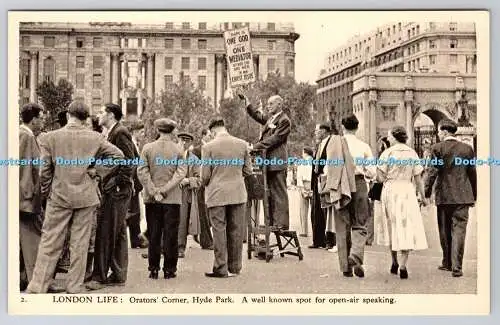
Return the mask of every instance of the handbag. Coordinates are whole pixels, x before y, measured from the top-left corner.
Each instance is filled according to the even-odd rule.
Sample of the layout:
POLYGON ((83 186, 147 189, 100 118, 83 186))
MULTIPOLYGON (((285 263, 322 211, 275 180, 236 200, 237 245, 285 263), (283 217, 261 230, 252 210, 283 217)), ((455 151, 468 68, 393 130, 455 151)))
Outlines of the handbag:
POLYGON ((375 200, 380 201, 381 197, 381 193, 383 188, 383 183, 378 183, 378 182, 373 184, 369 191, 368 196, 371 200, 375 200))

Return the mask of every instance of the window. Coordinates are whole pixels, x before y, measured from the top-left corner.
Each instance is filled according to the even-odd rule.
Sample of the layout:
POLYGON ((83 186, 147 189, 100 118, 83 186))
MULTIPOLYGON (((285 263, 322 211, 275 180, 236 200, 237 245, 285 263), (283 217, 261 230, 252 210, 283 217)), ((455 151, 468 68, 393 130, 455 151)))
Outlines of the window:
POLYGON ((454 49, 458 47, 458 40, 454 39, 453 39, 451 40, 450 41, 450 48, 454 49))
POLYGON ((205 90, 206 88, 206 76, 198 76, 198 88, 201 90, 205 90))
POLYGON ((294 61, 293 59, 289 59, 287 63, 288 64, 287 69, 288 67, 288 74, 293 75, 294 73, 294 61))
POLYGON ((391 35, 391 31, 389 27, 387 30, 387 36, 390 36, 391 35))
POLYGON ((173 84, 173 76, 171 75, 165 75, 164 78, 165 87, 167 87, 173 84))
POLYGON ((414 26, 412 29, 412 36, 415 36, 416 34, 416 30, 414 26))
POLYGON ((102 56, 94 56, 93 59, 93 68, 96 69, 102 69, 104 64, 104 57, 102 56))
POLYGON ((270 31, 275 31, 275 23, 267 23, 267 30, 270 31))
POLYGON ((420 34, 420 28, 418 24, 416 27, 416 33, 417 35, 420 34))
POLYGON ((416 52, 419 52, 420 50, 420 43, 417 43, 416 46, 416 52))
POLYGON ((182 39, 181 44, 182 49, 190 49, 191 47, 191 40, 189 39, 182 39))
POLYGON ((183 22, 182 25, 182 29, 190 29, 190 23, 188 22, 183 22))
POLYGON ((199 39, 198 42, 198 49, 207 49, 207 40, 203 39, 199 39))
POLYGON ((201 30, 206 30, 207 28, 207 23, 205 22, 200 22, 198 25, 198 29, 201 30))
POLYGON ((416 62, 416 68, 419 69, 420 69, 420 59, 417 59, 416 62))
POLYGON ((409 29, 407 33, 408 39, 412 38, 411 37, 411 32, 409 29))
POLYGON ((457 60, 458 58, 456 54, 451 54, 450 57, 450 64, 455 65, 456 65, 458 60, 457 60))
POLYGON ((30 46, 30 37, 28 36, 22 36, 21 42, 22 46, 26 47, 30 46))
POLYGON ((131 48, 138 48, 139 44, 139 40, 136 38, 132 38, 124 41, 126 42, 126 47, 131 48))
POLYGON ((276 69, 276 60, 273 58, 269 58, 267 61, 267 67, 268 73, 274 72, 276 69))
POLYGON ((86 39, 82 37, 78 37, 76 40, 76 47, 79 48, 83 48, 84 46, 85 40, 86 39))
POLYGON ((77 73, 76 76, 76 88, 78 89, 82 89, 86 88, 84 86, 85 74, 81 73, 77 73))
POLYGON ((165 62, 164 60, 165 64, 164 62, 165 66, 165 69, 169 70, 173 68, 173 57, 165 57, 165 62))
POLYGON ((138 39, 138 47, 141 48, 145 48, 146 46, 146 40, 145 38, 142 38, 138 39))
POLYGON ((276 50, 276 41, 274 40, 268 40, 268 50, 276 50))
POLYGON ((437 56, 435 55, 430 55, 429 58, 429 63, 430 65, 434 65, 436 64, 437 56))
POLYGON ((183 70, 187 70, 190 69, 190 58, 188 57, 182 57, 181 66, 181 67, 183 70))
POLYGON ((174 29, 174 25, 173 22, 168 22, 165 24, 165 28, 168 29, 174 29))
POLYGON ((55 82, 55 61, 50 57, 49 57, 44 60, 44 64, 43 73, 44 77, 43 80, 49 82, 55 82))
POLYGON ((94 74, 93 77, 93 88, 96 89, 101 89, 102 87, 102 75, 100 74, 94 74))
POLYGON ((429 47, 430 49, 434 49, 436 48, 436 44, 434 40, 429 40, 429 47))
POLYGON ((456 31, 457 29, 457 23, 453 22, 452 21, 449 25, 449 30, 452 31, 456 31))
POLYGON ((55 37, 51 36, 48 36, 44 37, 44 47, 51 47, 51 48, 55 47, 55 37))
POLYGON ((206 70, 207 66, 207 59, 204 57, 200 57, 202 58, 198 58, 198 70, 206 70))
POLYGON ((401 31, 402 30, 402 26, 401 22, 399 23, 398 24, 398 31, 401 31))
POLYGON ((173 49, 174 47, 174 40, 172 39, 165 39, 165 48, 168 49, 173 49))
POLYGON ((103 39, 100 37, 94 37, 93 40, 93 47, 95 48, 99 48, 103 46, 103 39))
POLYGON ((76 59, 76 68, 78 69, 85 68, 85 57, 83 56, 77 56, 76 59))
POLYGON ((393 25, 393 34, 397 33, 396 32, 396 27, 397 26, 393 25))

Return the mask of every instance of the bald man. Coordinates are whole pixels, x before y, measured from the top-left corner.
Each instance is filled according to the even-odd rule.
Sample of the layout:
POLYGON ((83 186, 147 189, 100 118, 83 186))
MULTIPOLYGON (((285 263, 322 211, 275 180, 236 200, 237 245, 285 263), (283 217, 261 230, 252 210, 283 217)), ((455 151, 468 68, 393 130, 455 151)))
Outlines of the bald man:
POLYGON ((291 123, 289 118, 283 110, 283 99, 278 95, 269 97, 266 107, 267 112, 261 112, 253 107, 245 96, 241 96, 245 103, 247 113, 256 121, 264 126, 258 142, 254 145, 254 149, 259 150, 266 150, 266 158, 281 161, 276 164, 267 166, 267 179, 270 192, 269 208, 270 216, 270 224, 283 230, 289 230, 289 208, 287 186, 287 162, 288 156, 287 145, 287 141, 291 128, 291 123))

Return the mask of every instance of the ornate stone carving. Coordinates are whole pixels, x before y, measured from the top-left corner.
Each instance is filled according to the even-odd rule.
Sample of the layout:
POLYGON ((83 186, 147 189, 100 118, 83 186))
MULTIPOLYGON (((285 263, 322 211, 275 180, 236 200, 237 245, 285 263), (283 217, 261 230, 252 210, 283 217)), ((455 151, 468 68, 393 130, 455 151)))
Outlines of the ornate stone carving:
POLYGON ((32 59, 36 59, 38 57, 38 53, 40 52, 37 51, 30 51, 28 52, 32 59))
POLYGON ((383 119, 386 121, 396 121, 396 107, 394 106, 382 106, 382 111, 381 109, 383 119))
POLYGON ((377 87, 376 78, 375 76, 369 76, 368 79, 368 84, 369 88, 375 88, 377 87))
POLYGON ((369 93, 369 103, 370 105, 374 105, 376 104, 378 95, 376 90, 370 90, 369 93))
POLYGON ((405 89, 412 89, 414 88, 414 84, 413 79, 410 75, 406 75, 408 76, 405 76, 405 89))
POLYGON ((413 102, 414 98, 414 95, 413 90, 405 90, 404 97, 404 102, 406 103, 413 102))
POLYGON ((111 52, 111 58, 114 59, 118 59, 120 57, 120 53, 116 52, 111 52))
POLYGON ((458 76, 457 75, 455 82, 456 82, 456 86, 457 90, 461 90, 465 88, 464 81, 462 77, 458 76))
POLYGON ((459 109, 458 105, 459 106, 458 102, 454 102, 456 103, 449 103, 445 104, 445 108, 447 112, 448 112, 451 118, 455 119, 457 116, 457 114, 459 109))
POLYGON ((420 103, 416 102, 413 102, 412 105, 411 109, 412 115, 412 120, 414 121, 421 112, 421 107, 420 103))

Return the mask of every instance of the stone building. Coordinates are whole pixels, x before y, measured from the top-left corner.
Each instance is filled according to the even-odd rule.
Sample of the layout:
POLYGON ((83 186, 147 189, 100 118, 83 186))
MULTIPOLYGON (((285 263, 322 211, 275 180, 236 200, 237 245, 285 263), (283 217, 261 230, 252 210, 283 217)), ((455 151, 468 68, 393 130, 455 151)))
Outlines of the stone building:
POLYGON ((279 71, 283 74, 294 76, 295 66, 295 42, 300 36, 294 32, 293 24, 269 23, 223 23, 211 26, 204 22, 166 23, 162 25, 140 25, 128 23, 43 23, 32 22, 20 24, 20 104, 37 100, 36 87, 42 80, 51 80, 56 82, 63 77, 73 84, 75 89, 74 98, 85 101, 94 111, 107 102, 121 104, 126 114, 141 116, 148 98, 152 98, 169 84, 176 82, 182 77, 191 80, 210 100, 216 109, 228 86, 228 77, 223 34, 225 30, 248 26, 251 32, 254 68, 258 77, 265 78, 269 72, 279 71))
MULTIPOLYGON (((444 117, 452 118, 464 125, 475 125, 476 117, 476 35, 474 23, 435 22, 409 23, 394 22, 380 27, 366 35, 353 37, 349 42, 328 54, 325 64, 317 83, 318 108, 323 119, 334 118, 337 123, 346 115, 354 113, 360 121, 360 135, 375 148, 378 139, 386 134, 388 129, 397 124, 406 126, 412 137, 415 121, 421 118, 420 113, 427 115, 435 125, 444 117)), ((421 139, 410 139, 409 144, 418 144, 421 139)))

